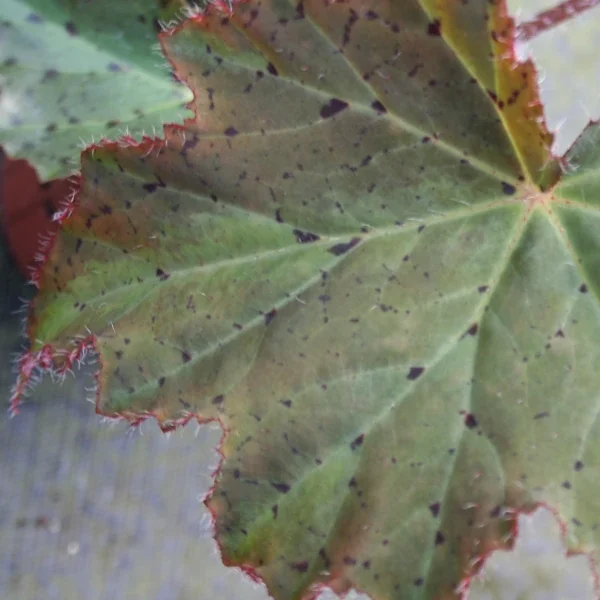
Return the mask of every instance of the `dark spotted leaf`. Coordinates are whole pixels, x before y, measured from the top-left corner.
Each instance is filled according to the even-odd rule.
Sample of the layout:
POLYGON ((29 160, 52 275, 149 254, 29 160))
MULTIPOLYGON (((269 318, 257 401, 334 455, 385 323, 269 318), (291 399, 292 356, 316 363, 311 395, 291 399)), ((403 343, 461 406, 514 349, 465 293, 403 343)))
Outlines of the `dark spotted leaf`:
POLYGON ((0 82, 2 89, 0 100, 0 142, 11 156, 29 159, 43 180, 65 176, 77 168, 81 142, 88 143, 104 136, 114 139, 128 132, 136 137, 143 132, 150 135, 165 122, 181 122, 184 116, 183 105, 190 92, 174 82, 159 52, 153 51, 160 18, 166 20, 177 15, 184 1, 139 0, 90 2, 82 0, 3 0, 0 28, 0 82))
POLYGON ((14 405, 36 366, 63 373, 93 347, 101 357, 97 411, 136 422, 153 415, 166 430, 189 419, 219 419, 227 432, 221 448, 224 459, 208 504, 216 519, 216 536, 228 564, 243 565, 265 580, 274 599, 308 598, 322 584, 340 592, 354 586, 377 599, 454 597, 480 557, 507 542, 512 513, 545 502, 560 513, 575 544, 594 548, 598 534, 598 442, 600 239, 597 129, 592 126, 563 163, 581 166, 558 183, 561 168, 551 155, 531 64, 517 65, 512 56, 512 27, 503 2, 323 1, 253 0, 237 6, 233 15, 216 12, 188 22, 163 42, 179 74, 194 89, 196 118, 179 127, 166 127, 164 142, 125 147, 110 143, 84 153, 80 195, 62 214, 63 228, 37 278, 41 291, 33 306, 30 327, 32 350, 22 358, 14 405))

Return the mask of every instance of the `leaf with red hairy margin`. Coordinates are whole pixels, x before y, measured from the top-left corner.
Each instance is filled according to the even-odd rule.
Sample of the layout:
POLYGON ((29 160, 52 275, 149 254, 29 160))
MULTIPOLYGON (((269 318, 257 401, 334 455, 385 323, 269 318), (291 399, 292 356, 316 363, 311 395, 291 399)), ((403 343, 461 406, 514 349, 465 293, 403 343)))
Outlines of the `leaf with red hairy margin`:
MULTIPOLYGON (((192 417, 220 420, 227 432, 221 448, 224 459, 209 501, 225 562, 254 570, 277 600, 302 598, 324 584, 341 593, 354 586, 376 598, 451 598, 474 561, 500 545, 510 526, 505 509, 527 509, 542 501, 576 517, 580 506, 574 499, 583 466, 581 441, 592 458, 600 451, 586 432, 597 409, 599 306, 591 271, 581 267, 577 253, 590 251, 594 235, 577 245, 569 230, 575 200, 552 194, 561 169, 550 153, 531 63, 516 65, 512 52, 513 29, 503 2, 369 1, 336 3, 251 0, 229 15, 214 11, 161 39, 177 71, 195 92, 195 120, 165 129, 164 143, 106 144, 83 153, 81 190, 76 202, 62 212, 63 228, 38 278, 41 289, 31 313, 32 352, 24 357, 14 402, 35 366, 65 370, 93 346, 101 357, 97 411, 135 421, 154 415, 165 430, 192 417)), ((576 539, 596 541, 593 496, 576 539)))

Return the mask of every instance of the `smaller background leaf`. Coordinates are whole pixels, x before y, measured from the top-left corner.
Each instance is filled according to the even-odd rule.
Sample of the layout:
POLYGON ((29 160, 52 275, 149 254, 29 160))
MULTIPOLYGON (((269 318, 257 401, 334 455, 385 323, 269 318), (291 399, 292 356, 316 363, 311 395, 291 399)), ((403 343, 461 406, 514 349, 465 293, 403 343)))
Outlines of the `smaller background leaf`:
POLYGON ((88 143, 103 136, 115 138, 128 131, 135 135, 144 131, 149 134, 166 122, 181 122, 188 114, 182 105, 192 97, 188 89, 172 80, 168 66, 152 48, 157 41, 158 17, 168 18, 175 15, 180 2, 176 0, 160 12, 156 0, 90 3, 59 1, 5 0, 0 27, 0 81, 2 88, 0 99, 0 141, 11 156, 28 159, 35 167, 42 180, 65 176, 77 166, 81 141, 88 143))

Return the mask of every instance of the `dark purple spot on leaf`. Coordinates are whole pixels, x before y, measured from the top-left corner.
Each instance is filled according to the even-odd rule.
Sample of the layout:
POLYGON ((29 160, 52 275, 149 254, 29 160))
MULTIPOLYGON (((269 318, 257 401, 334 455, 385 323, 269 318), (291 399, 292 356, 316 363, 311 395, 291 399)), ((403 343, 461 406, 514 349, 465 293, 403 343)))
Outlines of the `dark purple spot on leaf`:
POLYGON ((224 134, 229 137, 233 137, 237 135, 239 133, 235 127, 231 126, 226 129, 225 128, 224 134))
POLYGON ((297 562, 293 563, 290 565, 292 569, 301 573, 305 573, 308 571, 308 567, 309 565, 308 561, 300 561, 302 562, 297 562))
POLYGON ((166 272, 159 268, 157 268, 156 271, 156 276, 162 281, 166 281, 170 276, 170 274, 166 273, 166 272))
POLYGON ((275 489, 281 493, 285 494, 289 492, 290 490, 290 486, 284 483, 275 483, 271 482, 271 484, 275 489))
POLYGON ((166 187, 166 184, 160 180, 158 182, 152 183, 147 183, 142 185, 142 188, 149 193, 154 193, 158 187, 162 187, 162 188, 166 187))
POLYGON ((223 403, 224 401, 224 396, 225 395, 221 394, 216 396, 212 399, 212 404, 215 405, 219 405, 223 403))
POLYGON ((429 509, 433 516, 433 517, 437 518, 439 514, 441 506, 439 502, 437 502, 430 505, 429 504, 429 509))
POLYGON ((321 108, 320 115, 323 119, 332 117, 342 111, 349 107, 348 103, 342 100, 336 98, 332 98, 327 105, 325 105, 321 108))
POLYGON ((421 376, 425 369, 423 368, 425 367, 415 366, 416 367, 411 367, 407 376, 407 379, 412 380, 410 381, 415 380, 421 376))
POLYGON ((441 23, 439 19, 434 19, 434 21, 429 23, 427 29, 427 33, 432 36, 440 36, 441 34, 441 23))
POLYGON ((413 77, 417 74, 420 69, 424 66, 422 63, 418 63, 414 65, 408 73, 408 76, 412 78, 413 77))
POLYGON ((363 444, 364 440, 364 434, 361 434, 353 440, 353 441, 350 445, 350 446, 353 451, 355 450, 363 444))
POLYGON ((471 413, 467 413, 465 416, 464 421, 466 426, 470 429, 477 427, 478 423, 478 421, 475 416, 475 415, 471 413))
POLYGON ((317 241, 321 238, 314 233, 302 231, 298 229, 294 229, 293 232, 296 238, 296 241, 301 244, 310 243, 317 241))
POLYGON ((349 9, 349 16, 348 20, 344 26, 344 29, 342 42, 342 46, 346 46, 350 42, 350 38, 353 26, 358 20, 358 14, 353 9, 349 9))
POLYGON ((587 285, 585 284, 581 284, 579 288, 579 291, 582 293, 587 293, 588 291, 587 285))
POLYGON ((192 137, 187 137, 183 145, 181 150, 181 154, 185 156, 189 150, 193 149, 199 142, 199 137, 195 135, 192 137))
POLYGON ((376 100, 371 103, 371 107, 379 114, 383 114, 387 113, 387 109, 385 107, 379 100, 376 100))
POLYGON ((504 194, 509 195, 514 195, 516 192, 516 188, 512 185, 506 182, 502 182, 502 189, 504 194))
POLYGON ((343 243, 337 244, 329 248, 327 251, 337 256, 343 255, 349 250, 358 244, 361 240, 361 238, 354 238, 347 243, 343 243))
POLYGON ((49 69, 44 72, 44 77, 43 75, 42 82, 43 82, 54 79, 58 76, 59 72, 55 69, 49 69))
POLYGON ((276 309, 272 309, 272 310, 264 314, 264 317, 265 325, 269 325, 277 315, 277 311, 276 309))

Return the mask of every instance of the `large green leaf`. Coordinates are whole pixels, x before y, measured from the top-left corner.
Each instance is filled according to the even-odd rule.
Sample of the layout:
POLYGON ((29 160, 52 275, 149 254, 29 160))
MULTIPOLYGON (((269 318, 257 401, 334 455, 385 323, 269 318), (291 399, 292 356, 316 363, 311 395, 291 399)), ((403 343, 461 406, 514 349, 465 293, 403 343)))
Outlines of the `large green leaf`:
POLYGON ((137 136, 143 132, 150 135, 165 122, 180 122, 185 115, 184 102, 190 98, 189 91, 173 81, 168 68, 154 50, 159 17, 175 16, 183 1, 140 0, 89 2, 81 0, 3 0, 0 24, 0 142, 12 156, 29 159, 43 179, 62 177, 77 168, 81 142, 89 143, 102 137, 116 138, 128 132, 137 136))
POLYGON ((152 415, 167 429, 190 418, 219 419, 227 432, 221 448, 224 458, 209 504, 225 561, 254 569, 278 600, 299 598, 325 583, 339 592, 355 586, 377 599, 450 597, 479 556, 503 543, 510 511, 545 502, 559 510, 577 543, 592 548, 597 543, 598 477, 599 301, 598 147, 592 127, 565 162, 582 166, 556 187, 560 169, 549 153, 551 138, 543 127, 532 66, 512 61, 511 28, 503 3, 370 0, 327 3, 316 0, 250 0, 229 16, 215 12, 187 23, 165 41, 168 55, 195 93, 196 120, 165 130, 165 142, 124 148, 112 143, 84 153, 80 194, 62 214, 64 226, 37 281, 41 288, 31 316, 32 352, 23 357, 14 403, 36 365, 65 371, 93 345, 100 356, 98 411, 136 421, 152 415))

